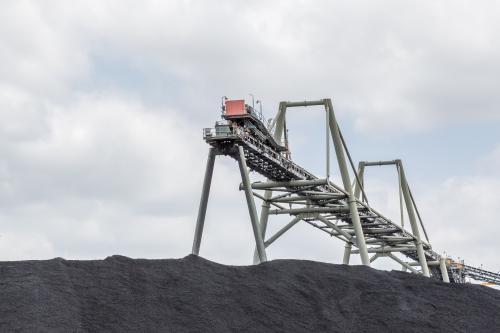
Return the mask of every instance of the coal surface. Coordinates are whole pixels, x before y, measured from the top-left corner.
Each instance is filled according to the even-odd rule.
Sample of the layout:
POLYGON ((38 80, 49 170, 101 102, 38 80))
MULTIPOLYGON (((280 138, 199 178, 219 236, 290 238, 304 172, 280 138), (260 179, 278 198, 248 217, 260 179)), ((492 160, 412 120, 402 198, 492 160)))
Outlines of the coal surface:
POLYGON ((103 331, 126 332, 383 332, 500 332, 500 292, 491 288, 474 285, 448 284, 408 273, 380 271, 361 266, 349 266, 297 260, 276 260, 255 266, 226 266, 214 263, 199 257, 189 256, 182 259, 156 260, 132 259, 120 256, 112 256, 104 260, 80 261, 57 259, 42 261, 0 262, 0 331, 73 332, 99 332, 103 331))

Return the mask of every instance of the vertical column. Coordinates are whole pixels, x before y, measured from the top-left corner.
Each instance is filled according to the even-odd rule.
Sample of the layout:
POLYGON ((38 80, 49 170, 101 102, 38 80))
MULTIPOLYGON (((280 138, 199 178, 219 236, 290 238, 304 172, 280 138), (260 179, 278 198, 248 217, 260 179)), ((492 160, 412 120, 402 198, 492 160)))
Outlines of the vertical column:
POLYGON ((348 243, 345 244, 343 259, 342 265, 343 264, 348 265, 349 263, 351 253, 352 245, 352 244, 348 242, 348 243))
POLYGON ((330 177, 330 138, 329 123, 329 119, 328 108, 325 107, 325 111, 326 119, 325 123, 326 135, 326 179, 328 180, 330 177))
POLYGON ((243 147, 242 146, 238 146, 239 153, 238 160, 241 175, 246 197, 249 213, 251 220, 254 235, 258 254, 260 262, 264 262, 267 261, 263 239, 261 233, 254 200, 250 182, 249 177, 248 170, 245 159, 243 147))
POLYGON ((344 187, 349 196, 348 201, 353 227, 355 232, 357 245, 359 249, 360 254, 363 265, 370 266, 370 262, 363 232, 360 220, 355 197, 352 188, 345 158, 344 151, 337 123, 335 117, 332 104, 330 99, 325 99, 325 106, 329 115, 330 130, 336 153, 338 163, 344 187))
POLYGON ((404 215, 403 206, 402 187, 402 182, 400 168, 399 163, 396 163, 396 167, 398 175, 399 192, 400 210, 401 227, 405 228, 404 227, 404 215))
POLYGON ((415 243, 419 260, 422 270, 422 274, 427 277, 431 276, 430 275, 421 239, 420 234, 415 215, 414 208, 412 204, 409 188, 405 174, 404 169, 402 165, 401 160, 396 160, 399 167, 403 193, 404 198, 413 235, 416 237, 415 243))
POLYGON ((446 257, 440 256, 439 261, 440 266, 440 270, 442 275, 443 282, 449 283, 450 282, 448 273, 446 263, 446 257))
POLYGON ((192 254, 197 255, 199 254, 199 251, 202 237, 204 224, 206 213, 207 206, 211 184, 213 172, 215 159, 216 155, 215 148, 210 148, 207 162, 206 169, 199 208, 192 250, 192 254))
MULTIPOLYGON (((281 102, 278 109, 278 112, 272 123, 271 128, 276 125, 273 137, 279 145, 283 134, 285 122, 286 102, 281 102)), ((269 200, 272 196, 272 190, 266 190, 264 194, 264 200, 262 204, 260 218, 260 224, 261 236, 264 241, 265 239, 269 215, 270 203, 266 200, 269 200)), ((253 263, 258 265, 259 261, 258 250, 256 246, 254 253, 253 263)))
MULTIPOLYGON (((260 225, 261 235, 263 242, 265 239, 268 221, 270 207, 270 203, 266 200, 269 200, 272 196, 272 191, 270 190, 266 190, 264 194, 264 200, 262 204, 260 218, 260 225)), ((260 263, 257 246, 254 251, 254 256, 253 263, 255 264, 260 263)))
MULTIPOLYGON (((364 188, 364 174, 365 166, 363 162, 360 162, 358 168, 358 177, 359 181, 364 188)), ((359 200, 360 198, 360 194, 361 190, 360 185, 355 179, 353 183, 354 183, 354 197, 359 200)))

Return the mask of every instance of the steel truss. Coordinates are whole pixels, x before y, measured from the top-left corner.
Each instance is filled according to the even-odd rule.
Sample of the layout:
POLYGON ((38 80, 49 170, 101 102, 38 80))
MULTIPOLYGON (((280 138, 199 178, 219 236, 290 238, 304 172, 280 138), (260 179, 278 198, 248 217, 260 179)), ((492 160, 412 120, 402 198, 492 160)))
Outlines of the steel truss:
POLYGON ((357 173, 354 169, 355 180, 351 182, 346 156, 353 167, 352 161, 339 128, 330 98, 316 101, 292 102, 281 102, 276 116, 270 126, 275 141, 280 143, 284 134, 286 111, 290 107, 323 106, 326 113, 326 178, 320 179, 292 161, 287 155, 280 152, 257 136, 241 128, 235 127, 228 132, 218 133, 213 129, 204 129, 204 138, 211 147, 209 153, 197 221, 192 253, 198 256, 200 248, 215 159, 216 155, 227 155, 238 161, 242 181, 240 188, 245 194, 256 245, 254 263, 267 261, 266 249, 299 222, 303 222, 344 242, 345 248, 342 262, 348 265, 351 254, 359 254, 364 265, 369 266, 371 262, 381 257, 387 257, 402 265, 403 269, 426 276, 432 276, 447 282, 463 282, 461 277, 467 275, 483 281, 500 281, 500 276, 490 272, 472 269, 467 266, 457 270, 452 261, 433 251, 430 244, 406 178, 401 160, 374 162, 360 162, 357 173), (369 205, 363 188, 365 167, 374 165, 395 165, 398 172, 401 213, 401 225, 394 222, 377 211, 369 205), (270 215, 288 215, 293 218, 277 232, 266 239, 267 224, 270 215), (332 139, 343 186, 338 185, 329 180, 330 168, 330 138, 332 139), (266 177, 268 181, 250 183, 249 169, 266 177), (404 201, 412 232, 404 229, 403 210, 404 201), (259 218, 256 210, 254 196, 263 201, 259 218), (423 230, 426 240, 421 239, 419 225, 423 230), (396 256, 398 253, 410 260, 405 261, 396 256))

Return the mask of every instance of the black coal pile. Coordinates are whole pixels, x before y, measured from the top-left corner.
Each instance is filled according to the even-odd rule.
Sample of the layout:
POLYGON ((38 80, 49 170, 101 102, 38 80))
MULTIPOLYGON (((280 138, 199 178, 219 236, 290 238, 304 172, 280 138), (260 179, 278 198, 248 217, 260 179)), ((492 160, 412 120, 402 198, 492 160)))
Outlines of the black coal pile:
POLYGON ((500 332, 500 292, 491 288, 474 285, 448 284, 408 273, 381 271, 360 266, 348 266, 296 260, 276 260, 256 266, 223 266, 195 256, 174 260, 147 260, 113 256, 104 260, 80 261, 58 259, 39 261, 0 262, 0 331, 73 332, 291 332, 500 332))

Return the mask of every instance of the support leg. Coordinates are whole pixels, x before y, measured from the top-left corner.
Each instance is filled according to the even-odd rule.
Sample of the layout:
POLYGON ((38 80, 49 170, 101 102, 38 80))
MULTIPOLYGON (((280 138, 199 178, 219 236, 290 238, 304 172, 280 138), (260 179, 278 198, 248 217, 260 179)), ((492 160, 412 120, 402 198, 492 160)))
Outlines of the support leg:
POLYGON ((290 229, 302 219, 302 216, 298 215, 291 221, 281 229, 277 232, 264 243, 266 248, 267 247, 269 246, 280 237, 287 231, 290 229))
POLYGON ((400 169, 399 164, 396 164, 396 167, 398 175, 398 179, 399 195, 400 211, 401 227, 404 228, 404 216, 403 205, 402 182, 400 169))
POLYGON ((216 155, 215 148, 210 148, 207 162, 205 175, 202 192, 199 208, 195 233, 192 250, 192 254, 199 255, 199 251, 202 237, 205 218, 211 183, 212 178, 215 159, 216 155))
POLYGON ((246 197, 249 213, 251 220, 254 235, 258 254, 260 262, 264 262, 267 261, 264 244, 261 233, 254 200, 250 182, 249 177, 248 170, 245 159, 243 148, 242 146, 238 146, 239 154, 238 158, 239 166, 246 197))
POLYGON ((380 255, 381 254, 377 253, 371 257, 370 260, 371 263, 375 261, 380 255))
POLYGON ((446 265, 446 258, 442 256, 439 258, 440 269, 442 276, 443 282, 449 283, 450 282, 448 273, 446 265))
POLYGON ((411 266, 400 259, 391 253, 389 253, 386 255, 409 270, 414 273, 418 274, 418 272, 415 268, 411 267, 411 266))
POLYGON ((342 263, 346 265, 348 265, 350 260, 351 251, 352 247, 352 244, 350 243, 346 243, 345 245, 343 259, 342 263))
POLYGON ((344 188, 349 195, 348 201, 352 222, 356 237, 357 247, 358 247, 363 265, 370 266, 370 261, 366 245, 363 231, 360 220, 356 201, 351 184, 344 153, 344 148, 341 140, 337 122, 336 121, 331 100, 327 99, 325 102, 325 106, 329 115, 329 123, 338 163, 343 182, 344 188))
MULTIPOLYGON (((365 167, 364 163, 360 163, 358 167, 358 177, 359 181, 364 188, 364 173, 365 167)), ((353 182, 354 184, 354 195, 358 200, 362 198, 360 198, 361 191, 360 184, 359 185, 355 178, 353 182)))
MULTIPOLYGON (((267 200, 269 200, 272 196, 272 191, 270 190, 266 190, 264 194, 264 200, 262 204, 261 210, 260 221, 260 228, 263 241, 264 240, 265 240, 266 233, 269 214, 270 204, 267 200)), ((257 248, 257 246, 254 251, 254 257, 253 261, 254 265, 259 263, 259 258, 257 248)))
POLYGON ((400 160, 397 161, 399 167, 403 193, 404 198, 411 227, 412 232, 416 239, 415 243, 419 260, 423 276, 429 277, 430 275, 422 243, 418 226, 413 205, 412 206, 412 202, 408 184, 405 174, 404 169, 400 160))

